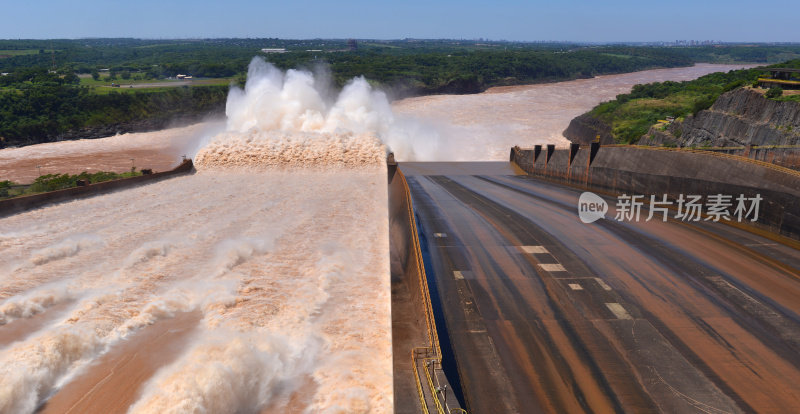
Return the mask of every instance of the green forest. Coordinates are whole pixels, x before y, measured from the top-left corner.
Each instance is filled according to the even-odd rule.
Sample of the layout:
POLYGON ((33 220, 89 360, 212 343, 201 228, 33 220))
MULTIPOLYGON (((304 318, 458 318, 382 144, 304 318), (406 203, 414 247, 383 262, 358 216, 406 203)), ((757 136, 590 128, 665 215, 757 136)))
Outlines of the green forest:
POLYGON ((94 135, 120 128, 125 131, 161 127, 174 117, 197 118, 222 113, 230 83, 244 84, 248 62, 255 56, 263 56, 281 69, 300 68, 328 70, 336 87, 340 87, 355 76, 363 76, 395 98, 421 94, 452 93, 476 93, 493 86, 551 82, 656 68, 687 66, 699 62, 771 62, 800 57, 800 45, 727 45, 684 47, 665 47, 634 45, 587 45, 567 43, 529 43, 450 40, 360 40, 355 45, 345 40, 223 39, 174 40, 110 39, 79 39, 75 40, 0 40, 0 147, 68 139, 90 129, 97 131, 94 135), (200 81, 177 87, 167 81, 154 87, 137 89, 117 88, 121 83, 157 81, 187 74, 200 81), (261 48, 284 48, 286 53, 263 54, 261 48), (203 80, 218 80, 213 84, 199 84, 203 80))
MULTIPOLYGON (((667 81, 633 86, 631 93, 617 95, 616 99, 599 104, 589 112, 591 116, 600 120, 611 128, 616 143, 631 144, 637 142, 657 121, 670 117, 681 118, 709 108, 722 93, 741 87, 754 85, 758 77, 768 73, 762 68, 748 69, 714 73, 690 81, 678 82, 667 81)), ((800 60, 792 60, 767 67, 779 67, 800 68, 800 60)), ((800 96, 782 97, 776 95, 773 99, 786 100, 794 100, 800 96)))
POLYGON ((144 121, 152 125, 165 125, 175 117, 197 114, 210 114, 221 109, 227 97, 228 86, 213 86, 164 88, 154 91, 127 93, 114 92, 106 94, 93 93, 90 88, 78 86, 77 77, 73 74, 61 75, 57 73, 50 73, 45 69, 25 69, 8 76, 0 77, 0 85, 6 89, 0 93, 0 144, 15 145, 27 144, 57 140, 65 133, 86 128, 144 121))

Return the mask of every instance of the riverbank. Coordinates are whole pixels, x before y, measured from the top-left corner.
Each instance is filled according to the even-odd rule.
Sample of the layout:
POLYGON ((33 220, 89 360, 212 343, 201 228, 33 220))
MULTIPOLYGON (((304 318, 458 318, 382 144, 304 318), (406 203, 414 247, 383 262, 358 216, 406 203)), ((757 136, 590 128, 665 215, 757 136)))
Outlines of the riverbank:
POLYGON ((570 143, 562 134, 573 118, 589 110, 601 102, 613 99, 616 95, 629 92, 633 85, 654 82, 690 80, 711 73, 755 66, 751 64, 726 65, 718 64, 698 64, 691 67, 649 70, 617 75, 608 75, 563 82, 491 88, 485 92, 471 95, 434 95, 403 99, 393 103, 393 111, 399 116, 421 119, 431 127, 437 129, 445 151, 439 161, 475 161, 506 160, 508 148, 515 145, 554 144, 559 147, 566 147, 570 143))
MULTIPOLYGON (((669 80, 688 80, 716 71, 726 71, 742 66, 701 64, 686 68, 659 69, 564 82, 492 88, 483 93, 471 95, 430 95, 394 101, 391 108, 397 117, 412 120, 422 129, 431 130, 440 150, 435 155, 441 161, 478 161, 506 159, 509 146, 548 143, 562 147, 568 144, 562 133, 572 119, 603 101, 628 91, 635 84, 669 80)), ((171 169, 179 163, 183 155, 192 157, 199 144, 224 128, 224 122, 216 121, 150 132, 124 134, 103 138, 56 142, 0 150, 0 180, 28 183, 40 175, 52 172, 76 174, 85 171, 129 171, 132 166, 160 171, 171 169)))

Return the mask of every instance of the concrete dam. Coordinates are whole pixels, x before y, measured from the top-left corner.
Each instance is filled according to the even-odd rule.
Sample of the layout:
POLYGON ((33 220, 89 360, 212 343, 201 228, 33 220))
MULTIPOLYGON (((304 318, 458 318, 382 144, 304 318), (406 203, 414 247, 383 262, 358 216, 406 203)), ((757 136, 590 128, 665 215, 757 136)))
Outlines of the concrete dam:
POLYGON ((99 184, 0 202, 0 279, 0 412, 231 412, 478 413, 489 412, 791 412, 800 402, 796 385, 800 379, 800 258, 795 225, 798 178, 787 170, 727 155, 609 146, 511 148, 510 162, 395 162, 378 136, 400 140, 413 130, 385 113, 385 101, 364 82, 353 81, 333 103, 315 99, 308 73, 279 73, 256 63, 249 88, 233 93, 228 123, 179 169, 132 180, 99 184), (675 210, 660 211, 650 220, 645 206, 640 220, 615 220, 626 213, 618 198, 623 193, 677 199, 682 192, 707 197, 722 194, 763 197, 758 220, 741 224, 675 219, 675 210), (591 224, 581 220, 581 199, 589 191, 608 209, 591 224))

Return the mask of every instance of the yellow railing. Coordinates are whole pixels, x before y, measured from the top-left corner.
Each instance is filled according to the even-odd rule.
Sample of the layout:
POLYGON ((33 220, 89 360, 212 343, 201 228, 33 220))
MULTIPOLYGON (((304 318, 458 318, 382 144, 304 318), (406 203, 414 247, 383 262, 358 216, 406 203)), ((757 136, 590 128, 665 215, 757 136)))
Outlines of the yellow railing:
MULTIPOLYGON (((750 148, 754 150, 769 149, 800 149, 800 145, 768 145, 758 146, 754 145, 750 148)), ((713 151, 736 150, 743 150, 747 148, 744 146, 730 146, 726 147, 707 147, 695 148, 697 149, 707 151, 713 151)), ((611 146, 610 144, 606 146, 611 146)))
POLYGON ((412 362, 417 389, 423 413, 429 414, 428 406, 419 373, 419 363, 422 363, 426 374, 426 381, 431 393, 438 414, 467 413, 461 408, 454 409, 448 413, 440 400, 426 363, 437 364, 441 367, 441 351, 428 287, 417 229, 410 190, 404 175, 399 169, 397 172, 402 180, 406 201, 406 207, 411 228, 411 249, 414 253, 415 264, 417 268, 417 273, 419 277, 420 293, 423 303, 429 342, 429 347, 417 347, 412 350, 412 362))
POLYGON ((420 366, 425 372, 425 378, 428 386, 431 391, 436 409, 439 414, 467 413, 467 411, 459 407, 453 408, 449 408, 439 397, 439 393, 446 393, 446 389, 437 387, 438 379, 435 383, 431 374, 431 370, 441 366, 440 358, 430 355, 431 348, 423 347, 419 347, 413 349, 412 356, 412 361, 414 364, 417 387, 420 394, 424 413, 428 414, 429 412, 427 405, 424 399, 419 372, 420 366))
POLYGON ((775 79, 771 78, 760 78, 759 77, 758 82, 772 83, 781 84, 800 85, 800 81, 792 80, 775 79))
POLYGON ((412 350, 412 364, 414 371, 414 376, 417 388, 419 399, 420 397, 420 403, 424 414, 429 414, 425 398, 420 379, 418 372, 416 354, 416 348, 412 350))
POLYGON ((417 233, 417 227, 413 211, 413 207, 410 190, 401 171, 400 173, 403 179, 406 202, 407 212, 409 216, 409 222, 412 228, 411 234, 412 242, 412 249, 415 255, 415 262, 420 280, 420 292, 424 307, 429 340, 429 345, 433 350, 434 355, 441 360, 441 352, 435 322, 432 311, 432 306, 428 288, 426 275, 421 254, 421 247, 417 233))
POLYGON ((423 361, 423 368, 425 372, 428 385, 434 397, 434 402, 436 406, 438 413, 445 413, 444 407, 442 405, 439 398, 439 389, 437 389, 430 374, 430 369, 428 368, 430 363, 437 363, 436 359, 425 358, 423 361))

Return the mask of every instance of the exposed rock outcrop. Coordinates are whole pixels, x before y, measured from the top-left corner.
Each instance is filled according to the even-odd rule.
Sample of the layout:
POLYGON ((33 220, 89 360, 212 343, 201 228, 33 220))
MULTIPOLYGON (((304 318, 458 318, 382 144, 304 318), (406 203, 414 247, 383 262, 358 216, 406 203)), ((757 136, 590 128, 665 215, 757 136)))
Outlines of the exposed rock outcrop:
POLYGON ((568 127, 562 134, 573 143, 584 144, 588 144, 595 141, 599 135, 601 144, 613 144, 614 140, 611 127, 604 122, 594 117, 588 112, 573 119, 570 123, 568 127))
POLYGON ((641 137, 637 144, 642 145, 678 147, 685 146, 681 140, 682 133, 683 121, 679 119, 667 124, 659 123, 650 127, 648 133, 641 137))
POLYGON ((694 116, 689 116, 682 122, 675 122, 663 131, 660 126, 654 126, 638 143, 645 145, 709 146, 717 147, 754 145, 758 146, 779 145, 800 145, 800 102, 784 102, 767 99, 758 91, 748 88, 740 88, 721 95, 710 109, 701 111, 694 116))

